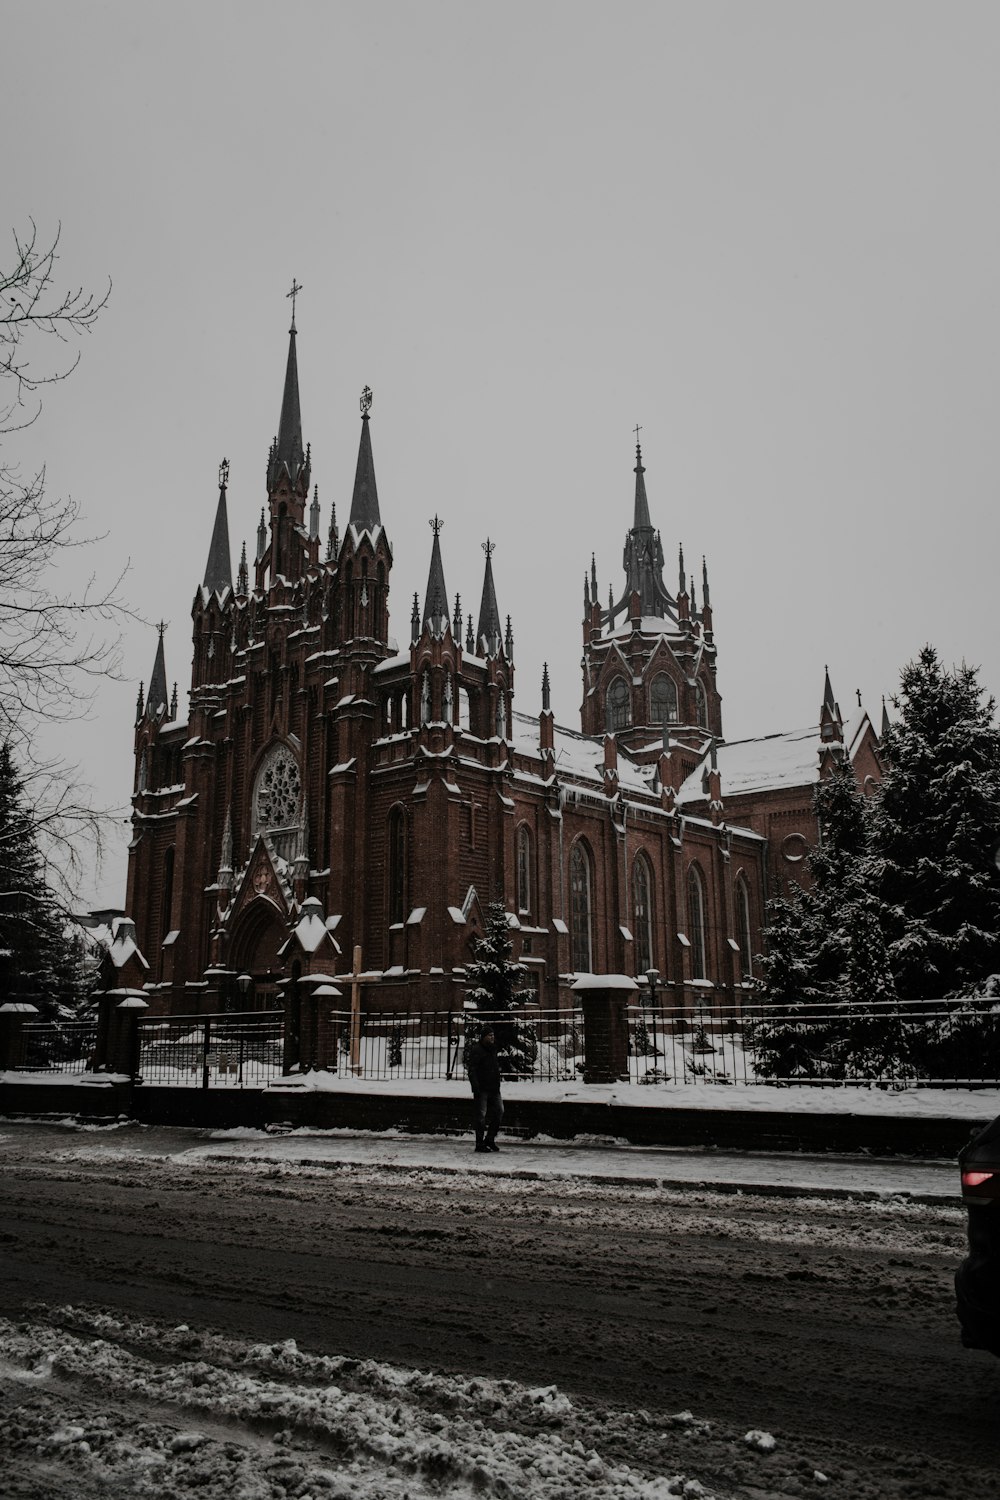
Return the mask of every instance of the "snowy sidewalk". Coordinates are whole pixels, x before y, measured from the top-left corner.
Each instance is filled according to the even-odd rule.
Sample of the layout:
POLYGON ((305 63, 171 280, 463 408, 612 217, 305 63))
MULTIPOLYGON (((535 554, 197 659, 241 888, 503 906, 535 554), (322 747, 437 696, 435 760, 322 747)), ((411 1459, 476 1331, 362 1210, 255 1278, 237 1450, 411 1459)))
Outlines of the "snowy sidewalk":
POLYGON ((178 1152, 175 1161, 249 1162, 308 1167, 374 1166, 402 1172, 481 1173, 536 1180, 586 1180, 598 1184, 759 1192, 772 1194, 871 1197, 905 1196, 917 1201, 960 1201, 959 1173, 954 1162, 834 1156, 777 1155, 643 1147, 610 1143, 523 1141, 503 1140, 498 1155, 475 1155, 469 1137, 456 1138, 377 1134, 295 1132, 282 1136, 234 1131, 213 1133, 209 1143, 178 1152))

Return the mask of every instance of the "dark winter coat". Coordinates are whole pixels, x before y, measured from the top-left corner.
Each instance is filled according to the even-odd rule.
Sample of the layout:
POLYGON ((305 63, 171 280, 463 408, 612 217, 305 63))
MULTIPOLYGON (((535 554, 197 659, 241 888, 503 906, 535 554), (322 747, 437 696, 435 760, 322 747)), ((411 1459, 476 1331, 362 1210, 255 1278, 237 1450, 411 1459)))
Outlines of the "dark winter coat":
POLYGON ((467 1073, 473 1094, 484 1093, 498 1093, 501 1085, 500 1065, 495 1046, 486 1046, 482 1041, 476 1041, 470 1048, 467 1059, 467 1073))

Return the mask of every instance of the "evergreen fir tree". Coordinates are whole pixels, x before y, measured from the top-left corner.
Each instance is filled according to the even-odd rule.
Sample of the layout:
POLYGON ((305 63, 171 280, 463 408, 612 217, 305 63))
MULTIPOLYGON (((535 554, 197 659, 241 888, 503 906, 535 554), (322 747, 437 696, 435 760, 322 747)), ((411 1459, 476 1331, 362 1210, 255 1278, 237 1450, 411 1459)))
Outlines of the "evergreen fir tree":
POLYGON ((791 1079, 844 1077, 850 1050, 850 1010, 846 1003, 857 907, 862 897, 869 839, 869 811, 849 762, 843 761, 816 788, 815 805, 822 840, 809 856, 812 885, 768 903, 762 978, 756 987, 766 1009, 746 1032, 760 1073, 766 1076, 791 1079))
POLYGON ((65 936, 65 916, 47 884, 33 818, 9 742, 0 743, 0 991, 6 999, 25 1001, 35 1004, 43 1018, 54 1019, 74 1014, 78 976, 72 945, 65 936))
POLYGON ((514 1076, 530 1073, 537 1057, 538 1045, 534 1026, 509 1015, 531 995, 522 986, 524 966, 512 960, 513 948, 506 911, 501 902, 492 902, 485 909, 485 932, 475 943, 475 960, 466 966, 467 999, 474 1003, 479 1015, 466 1024, 467 1043, 479 1036, 487 1019, 493 1024, 501 1070, 505 1075, 514 1076))
POLYGON ((976 670, 964 665, 950 672, 943 669, 933 648, 928 646, 901 673, 901 691, 894 703, 901 715, 884 738, 888 765, 875 811, 872 843, 874 885, 881 903, 890 961, 898 994, 910 999, 933 999, 973 989, 1000 967, 1000 887, 993 855, 1000 840, 1000 735, 994 722, 995 704, 978 683, 976 670))

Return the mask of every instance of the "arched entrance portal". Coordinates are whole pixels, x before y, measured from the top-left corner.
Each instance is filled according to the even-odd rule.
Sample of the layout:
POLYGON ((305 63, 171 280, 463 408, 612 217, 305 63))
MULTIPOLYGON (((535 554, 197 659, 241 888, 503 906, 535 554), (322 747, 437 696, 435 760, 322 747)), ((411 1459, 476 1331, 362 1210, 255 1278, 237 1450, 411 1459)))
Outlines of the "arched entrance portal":
POLYGON ((253 980, 253 988, 246 1004, 255 1009, 281 1008, 283 997, 278 984, 287 976, 278 951, 288 938, 289 934, 281 913, 269 899, 260 896, 249 904, 242 914, 232 939, 229 965, 237 974, 249 973, 253 980))

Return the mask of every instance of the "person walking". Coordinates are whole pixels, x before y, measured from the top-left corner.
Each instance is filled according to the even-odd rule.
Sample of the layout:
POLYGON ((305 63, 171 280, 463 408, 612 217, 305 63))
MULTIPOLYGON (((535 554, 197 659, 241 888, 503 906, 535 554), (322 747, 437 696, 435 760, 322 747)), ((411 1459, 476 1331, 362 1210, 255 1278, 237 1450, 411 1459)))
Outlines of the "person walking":
POLYGON ((489 1024, 469 1050, 466 1066, 474 1101, 475 1149, 476 1153, 499 1152, 495 1137, 502 1121, 504 1112, 500 1089, 501 1078, 493 1028, 489 1024))

